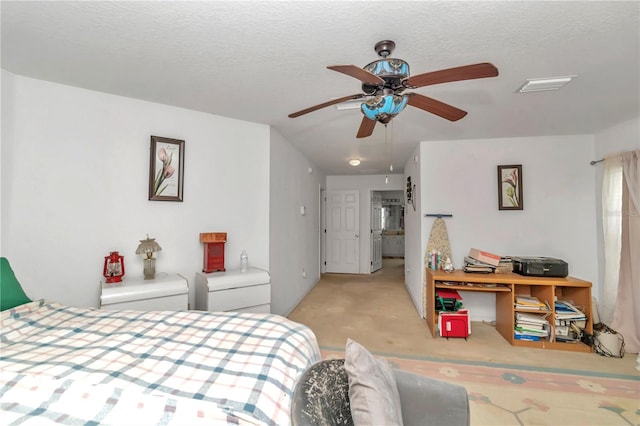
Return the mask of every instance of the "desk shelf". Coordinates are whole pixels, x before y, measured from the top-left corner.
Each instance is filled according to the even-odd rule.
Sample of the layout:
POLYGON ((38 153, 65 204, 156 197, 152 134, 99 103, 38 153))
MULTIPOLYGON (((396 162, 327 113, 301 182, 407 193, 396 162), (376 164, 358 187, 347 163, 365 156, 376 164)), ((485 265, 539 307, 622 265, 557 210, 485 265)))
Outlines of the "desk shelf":
POLYGON ((494 292, 511 292, 511 288, 507 286, 501 284, 491 288, 490 284, 467 285, 463 284, 455 285, 444 284, 440 282, 436 282, 435 288, 449 289, 463 291, 494 292))
POLYGON ((525 347, 583 352, 592 352, 591 347, 580 342, 575 343, 557 342, 552 338, 535 342, 514 339, 515 312, 526 312, 540 314, 547 314, 551 327, 555 329, 555 318, 554 301, 556 297, 561 300, 572 300, 573 304, 583 307, 583 312, 587 317, 587 321, 584 331, 593 335, 593 327, 591 309, 591 283, 572 277, 561 278, 539 277, 530 277, 512 273, 498 274, 476 274, 457 271, 450 273, 426 269, 426 287, 424 304, 427 324, 433 336, 436 337, 438 316, 435 307, 435 288, 441 288, 462 291, 485 292, 495 293, 496 299, 496 329, 511 345, 525 347), (534 296, 551 306, 550 310, 535 311, 514 308, 515 296, 521 294, 534 296))

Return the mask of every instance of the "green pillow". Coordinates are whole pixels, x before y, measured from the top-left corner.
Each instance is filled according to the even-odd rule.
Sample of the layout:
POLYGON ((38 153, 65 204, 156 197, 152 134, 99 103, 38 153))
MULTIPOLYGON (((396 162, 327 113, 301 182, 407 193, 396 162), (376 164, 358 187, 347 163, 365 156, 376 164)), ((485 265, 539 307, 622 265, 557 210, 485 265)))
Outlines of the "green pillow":
POLYGON ((7 259, 1 256, 0 261, 0 312, 27 303, 32 301, 25 294, 12 269, 7 259))

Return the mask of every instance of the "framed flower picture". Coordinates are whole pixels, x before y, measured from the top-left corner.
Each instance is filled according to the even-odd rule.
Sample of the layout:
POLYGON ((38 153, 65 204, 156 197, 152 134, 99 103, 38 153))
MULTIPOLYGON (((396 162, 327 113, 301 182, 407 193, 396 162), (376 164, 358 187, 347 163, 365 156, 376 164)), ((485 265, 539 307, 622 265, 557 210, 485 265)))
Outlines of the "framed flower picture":
POLYGON ((149 200, 160 201, 183 201, 184 152, 185 141, 155 136, 151 136, 150 157, 149 194, 149 200))
POLYGON ((499 165, 497 168, 498 178, 499 210, 523 210, 522 170, 522 165, 499 165))

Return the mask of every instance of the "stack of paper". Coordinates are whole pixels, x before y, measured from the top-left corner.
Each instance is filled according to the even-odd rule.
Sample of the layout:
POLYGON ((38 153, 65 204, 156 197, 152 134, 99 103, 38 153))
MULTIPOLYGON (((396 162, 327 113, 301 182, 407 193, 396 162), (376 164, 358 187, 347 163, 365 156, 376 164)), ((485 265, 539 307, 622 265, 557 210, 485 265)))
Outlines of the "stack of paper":
POLYGON ((555 314, 556 320, 562 319, 563 320, 586 320, 587 318, 585 314, 570 303, 566 301, 557 300, 555 303, 555 314))
POLYGON ((492 273, 495 271, 496 267, 473 258, 469 256, 464 256, 464 272, 473 272, 488 273, 492 273))
POLYGON ((555 302, 555 310, 556 340, 561 341, 566 341, 571 342, 580 340, 584 328, 586 327, 587 317, 584 313, 567 301, 558 301, 555 302))
POLYGON ((468 272, 491 273, 495 272, 497 266, 499 265, 501 257, 495 254, 473 248, 471 248, 468 255, 464 259, 464 271, 468 272))
POLYGON ((513 272, 513 262, 511 257, 507 256, 503 256, 500 260, 498 265, 495 270, 495 273, 501 273, 499 274, 509 273, 513 272))
POLYGON ((546 315, 533 314, 518 312, 516 312, 515 322, 514 337, 520 340, 527 340, 536 341, 549 336, 549 322, 545 319, 546 315))
POLYGON ((516 295, 514 304, 515 308, 520 309, 526 309, 534 311, 543 310, 547 310, 548 306, 544 303, 540 301, 537 297, 533 296, 525 295, 516 295))

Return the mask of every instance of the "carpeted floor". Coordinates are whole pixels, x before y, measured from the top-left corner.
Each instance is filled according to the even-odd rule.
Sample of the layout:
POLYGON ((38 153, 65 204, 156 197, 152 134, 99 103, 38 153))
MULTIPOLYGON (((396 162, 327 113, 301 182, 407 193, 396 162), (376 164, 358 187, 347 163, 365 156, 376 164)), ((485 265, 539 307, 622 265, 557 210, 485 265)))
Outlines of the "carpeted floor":
MULTIPOLYGON (((637 376, 523 366, 472 361, 448 360, 434 358, 375 353, 376 356, 384 357, 395 368, 462 385, 466 388, 469 395, 471 425, 640 425, 640 382, 637 376)), ((337 348, 322 348, 323 359, 344 358, 344 350, 337 348)))

